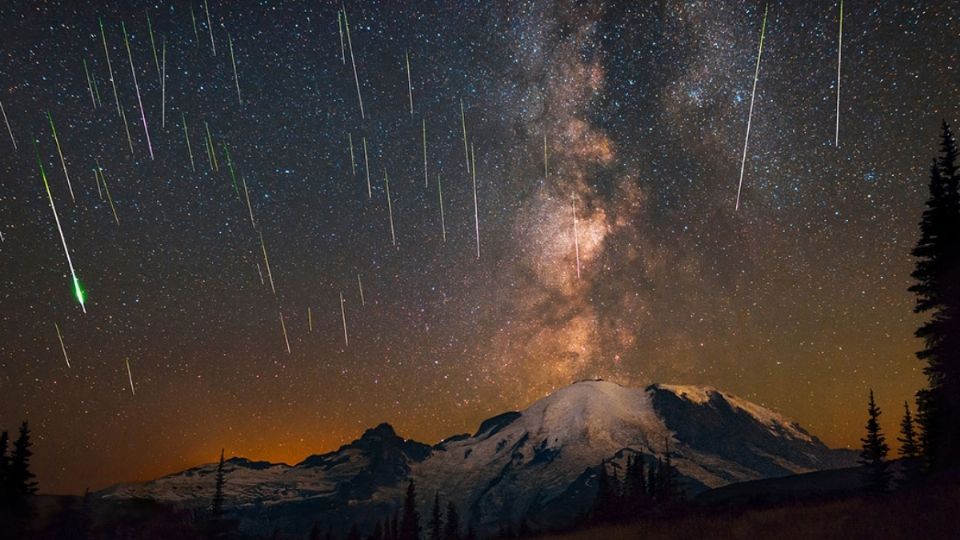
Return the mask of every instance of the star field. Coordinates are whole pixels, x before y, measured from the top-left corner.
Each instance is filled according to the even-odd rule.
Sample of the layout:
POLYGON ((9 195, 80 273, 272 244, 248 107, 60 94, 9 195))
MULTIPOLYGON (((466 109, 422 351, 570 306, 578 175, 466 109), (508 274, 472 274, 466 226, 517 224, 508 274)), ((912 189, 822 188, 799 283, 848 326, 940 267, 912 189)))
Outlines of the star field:
POLYGON ((739 212, 734 205, 764 4, 756 2, 345 3, 364 114, 361 118, 350 50, 341 51, 337 2, 209 2, 210 26, 202 2, 12 2, 0 7, 0 96, 18 149, 0 132, 0 426, 8 430, 27 417, 36 436, 36 468, 43 491, 78 492, 123 480, 145 479, 227 455, 291 462, 334 448, 385 420, 405 436, 432 443, 581 378, 601 377, 632 385, 660 382, 713 385, 785 413, 833 446, 858 444, 868 388, 874 388, 891 432, 899 409, 923 383, 909 275, 939 123, 960 121, 957 2, 845 3, 839 146, 834 146, 838 12, 833 2, 771 2, 739 212), (33 147, 35 140, 86 300, 86 315, 77 303, 33 147), (46 114, 54 119, 76 200, 72 202, 46 114), (97 18, 102 18, 124 126, 114 98, 97 18), (120 23, 126 26, 144 110, 141 115, 120 23), (476 213, 461 124, 476 158, 476 213), (120 224, 94 177, 100 161, 120 224), (165 84, 151 45, 148 14, 159 56, 166 47, 165 84), (211 167, 204 124, 209 128, 220 170, 211 167), (426 126, 428 186, 424 186, 422 130, 426 126), (59 326, 72 367, 65 364, 53 323, 59 326), (438 177, 442 188, 446 242, 441 233, 438 177), (413 108, 411 114, 405 55, 409 55, 413 108), (91 97, 82 61, 97 85, 91 97), (368 144, 369 197, 362 143, 368 144), (143 120, 147 123, 155 159, 150 158, 143 120), (195 170, 184 140, 185 119, 195 170), (128 359, 136 393, 127 384, 128 359))

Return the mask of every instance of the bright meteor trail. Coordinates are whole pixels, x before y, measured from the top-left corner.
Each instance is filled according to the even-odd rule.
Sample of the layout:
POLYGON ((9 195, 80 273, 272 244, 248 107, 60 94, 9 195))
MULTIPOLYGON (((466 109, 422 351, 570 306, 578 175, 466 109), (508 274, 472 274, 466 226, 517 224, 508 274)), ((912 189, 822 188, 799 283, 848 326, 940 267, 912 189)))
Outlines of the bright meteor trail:
POLYGON ((353 69, 360 110, 362 119, 365 119, 363 104, 359 83, 355 59, 353 51, 349 24, 345 8, 342 8, 344 24, 346 30, 347 40, 349 50, 351 58, 351 62, 353 69))
POLYGON ((581 273, 580 256, 579 243, 578 224, 576 208, 576 196, 572 197, 573 219, 573 226, 575 250, 577 275, 578 281, 581 277, 581 273))
POLYGON ((271 270, 263 238, 262 231, 259 235, 261 245, 268 276, 271 287, 272 292, 276 295, 276 292, 271 270))
POLYGON ((64 172, 72 201, 76 201, 73 193, 72 186, 67 169, 55 126, 51 114, 47 111, 47 116, 49 121, 53 137, 64 172))
POLYGON ((134 83, 144 129, 149 152, 151 159, 154 159, 151 140, 140 93, 130 47, 129 42, 124 23, 121 22, 122 30, 124 35, 124 39, 127 51, 134 83))
POLYGON ((71 365, 65 348, 64 342, 58 325, 55 321, 55 327, 58 338, 61 348, 67 367, 71 369, 71 365))
POLYGON ((133 382, 131 369, 130 367, 128 358, 125 358, 125 363, 128 374, 128 378, 132 394, 133 395, 135 395, 135 390, 133 382))
POLYGON ((291 352, 288 336, 282 312, 279 312, 279 318, 283 335, 284 337, 287 353, 290 354, 291 352))
POLYGON ((61 224, 58 217, 55 205, 39 152, 38 141, 35 140, 34 143, 37 160, 41 175, 48 197, 62 243, 72 279, 72 283, 75 296, 81 306, 83 313, 86 313, 84 294, 78 278, 74 269, 61 224))
POLYGON ((412 117, 414 111, 413 107, 412 90, 412 84, 410 67, 409 54, 408 52, 405 52, 405 58, 406 68, 408 83, 408 89, 409 101, 410 113, 412 117))
POLYGON ((339 294, 340 298, 340 303, 342 319, 343 327, 344 332, 345 346, 349 346, 349 342, 348 338, 346 321, 345 314, 344 300, 342 290, 339 294))
POLYGON ((118 114, 118 118, 122 116, 121 108, 119 102, 118 93, 116 87, 115 80, 109 55, 109 51, 107 46, 102 19, 98 19, 100 27, 101 35, 103 44, 110 78, 118 114))
POLYGON ((4 109, 0 101, 0 113, 1 111, 9 134, 15 150, 17 150, 17 146, 15 138, 14 138, 10 124, 4 109))
POLYGON ((237 92, 238 102, 242 106, 242 102, 238 77, 234 52, 232 37, 228 33, 228 42, 231 59, 237 92))
POLYGON ((745 168, 745 164, 746 158, 755 99, 758 78, 765 34, 767 19, 768 6, 766 6, 762 25, 761 34, 756 63, 751 99, 748 116, 748 120, 742 158, 741 168, 735 208, 738 211, 745 168))
POLYGON ((384 176, 386 196, 387 198, 390 227, 392 243, 396 248, 396 244, 397 246, 396 240, 392 208, 392 204, 389 185, 389 179, 386 170, 384 170, 384 176))

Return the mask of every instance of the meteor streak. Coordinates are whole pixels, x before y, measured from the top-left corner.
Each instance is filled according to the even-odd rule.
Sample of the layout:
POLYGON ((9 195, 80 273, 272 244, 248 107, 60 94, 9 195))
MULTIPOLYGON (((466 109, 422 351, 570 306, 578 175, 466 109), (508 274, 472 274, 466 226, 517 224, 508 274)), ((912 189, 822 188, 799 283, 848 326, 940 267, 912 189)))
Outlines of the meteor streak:
POLYGON ((162 65, 161 80, 162 102, 162 128, 165 128, 165 84, 166 78, 165 74, 166 68, 166 56, 165 37, 163 37, 162 42, 162 65))
POLYGON ((768 4, 765 9, 756 63, 750 106, 748 116, 748 120, 744 145, 742 159, 740 175, 736 201, 735 210, 738 210, 745 168, 745 164, 753 113, 757 83, 759 75, 760 64, 765 36, 765 32, 767 20, 768 4))
POLYGON ((16 141, 13 135, 11 127, 1 101, 0 102, 0 113, 1 111, 10 137, 14 147, 14 150, 17 150, 17 146, 16 141))
POLYGON ((204 121, 205 130, 206 130, 208 149, 208 157, 215 172, 219 172, 219 167, 218 162, 216 156, 215 147, 212 138, 208 123, 204 121))
POLYGON ((470 173, 470 157, 468 148, 466 127, 465 124, 465 120, 464 107, 462 98, 461 97, 460 102, 461 117, 463 134, 465 154, 466 165, 468 174, 470 173))
POLYGON ((442 238, 444 243, 446 242, 446 237, 445 222, 443 202, 441 182, 441 173, 438 172, 437 177, 438 194, 439 200, 440 214, 442 234, 442 238))
POLYGON ((154 159, 154 156, 148 128, 145 116, 145 112, 143 107, 135 70, 132 57, 132 53, 129 44, 129 42, 124 23, 121 22, 126 47, 130 64, 139 106, 149 152, 151 159, 154 159))
POLYGON ((133 382, 131 369, 127 358, 125 358, 126 369, 127 369, 128 374, 128 378, 132 394, 133 395, 135 395, 135 391, 133 382))
POLYGON ((256 230, 256 225, 254 219, 248 191, 246 182, 245 181, 245 177, 241 174, 242 185, 243 183, 244 192, 252 226, 256 230))
POLYGON ((232 37, 228 33, 228 40, 229 48, 234 75, 237 92, 238 99, 238 103, 242 106, 242 101, 241 97, 238 77, 235 59, 233 45, 232 41, 232 37))
POLYGON ((196 171, 194 158, 192 153, 192 149, 189 138, 187 124, 185 118, 185 113, 182 113, 182 122, 186 144, 187 146, 192 170, 195 172, 196 171))
POLYGON ((412 89, 411 74, 410 67, 409 56, 408 52, 405 52, 406 69, 407 73, 408 85, 409 103, 411 116, 412 116, 414 111, 413 108, 412 89))
POLYGON ((146 17, 148 29, 148 33, 150 38, 151 46, 153 54, 155 61, 156 68, 158 73, 158 78, 162 79, 162 76, 160 62, 155 44, 155 39, 150 18, 149 16, 149 12, 146 12, 146 17))
POLYGON ((577 278, 579 280, 581 276, 580 255, 579 245, 578 224, 576 208, 576 196, 572 197, 573 219, 573 224, 576 261, 577 278))
POLYGON ((290 346, 283 316, 281 311, 279 312, 279 316, 281 327, 283 334, 287 351, 289 355, 291 352, 290 346))
POLYGON ((365 302, 362 284, 361 278, 359 273, 358 272, 357 277, 359 293, 361 300, 361 305, 365 307, 365 302))
POLYGON ((397 246, 394 225, 392 209, 392 204, 389 186, 389 179, 386 170, 384 170, 384 178, 386 189, 386 194, 388 206, 389 217, 390 227, 392 242, 395 247, 397 246))
POLYGON ((195 36, 195 41, 198 48, 200 45, 198 30, 196 20, 195 14, 193 6, 191 1, 190 12, 193 29, 195 36))
POLYGON ((98 172, 96 168, 93 169, 93 170, 95 174, 95 181, 98 191, 98 195, 101 201, 103 200, 103 194, 100 183, 100 178, 98 172))
POLYGON ((72 368, 67 354, 62 336, 58 326, 56 322, 54 324, 63 355, 68 368, 72 368))
POLYGON ((343 14, 339 9, 337 13, 338 19, 338 27, 340 40, 341 50, 341 54, 342 62, 345 66, 345 47, 343 31, 343 25, 342 20, 343 14))
POLYGON ((310 332, 312 332, 312 312, 310 307, 308 305, 308 327, 310 332))
POLYGON ((99 171, 100 178, 103 184, 103 187, 108 199, 109 204, 111 208, 113 215, 118 226, 120 225, 117 213, 106 181, 105 176, 101 167, 98 160, 96 160, 97 168, 98 173, 99 171))
POLYGON ((366 176, 368 191, 368 199, 372 198, 372 188, 370 178, 370 173, 368 159, 367 143, 364 135, 362 139, 363 143, 364 155, 364 159, 366 176))
POLYGON ((37 160, 41 175, 48 197, 62 243, 68 265, 71 275, 74 294, 80 305, 84 313, 86 314, 84 294, 70 257, 62 227, 60 223, 48 181, 46 177, 39 151, 38 145, 38 141, 34 140, 34 144, 37 160))
POLYGON ((276 294, 275 286, 274 283, 265 245, 263 238, 262 232, 260 232, 259 235, 261 245, 268 277, 271 285, 272 293, 276 294))
POLYGON ((211 44, 213 56, 216 56, 216 51, 213 32, 212 25, 209 12, 207 0, 204 0, 204 5, 211 44))
POLYGON ((120 105, 113 72, 108 49, 105 37, 105 33, 102 21, 103 20, 98 18, 105 55, 109 73, 110 80, 112 87, 118 114, 118 118, 122 116, 122 111, 120 105))
POLYGON ((427 149, 426 130, 425 117, 422 121, 422 131, 423 153, 424 178, 425 182, 425 188, 429 187, 428 186, 428 180, 427 157, 427 149))
POLYGON ((96 78, 95 72, 91 72, 91 80, 93 85, 93 89, 96 97, 97 107, 102 107, 102 103, 96 78))
POLYGON ((132 156, 134 155, 134 151, 131 134, 130 134, 128 121, 124 111, 121 108, 121 117, 125 130, 131 155, 132 156))
POLYGON ((62 152, 58 137, 51 115, 48 111, 47 116, 49 121, 52 133, 67 182, 72 201, 75 202, 75 199, 71 183, 65 162, 65 159, 62 152))
POLYGON ((545 185, 548 177, 548 171, 547 148, 547 136, 544 132, 543 143, 543 148, 544 180, 545 185))
POLYGON ((476 177, 476 172, 475 151, 472 143, 470 147, 471 151, 472 165, 473 193, 475 216, 475 225, 477 249, 477 258, 480 259, 480 239, 479 224, 478 203, 476 177))
POLYGON ((342 290, 340 293, 340 303, 343 326, 345 343, 345 346, 349 346, 349 342, 348 338, 346 321, 345 314, 344 300, 342 290))
POLYGON ((357 92, 360 110, 362 119, 365 118, 362 99, 354 54, 352 48, 352 44, 349 24, 345 8, 342 9, 344 24, 346 31, 348 47, 350 52, 351 59, 357 92))
POLYGON ((841 74, 842 32, 843 34, 843 0, 840 0, 839 7, 839 24, 838 43, 837 66, 837 89, 836 114, 835 146, 839 147, 839 134, 840 112, 840 96, 841 74))
POLYGON ((355 177, 356 171, 354 150, 352 140, 352 134, 348 132, 348 139, 350 158, 352 173, 355 177))
POLYGON ((90 95, 93 105, 94 109, 96 109, 97 105, 88 67, 84 57, 82 60, 87 82, 88 82, 88 87, 90 95))
POLYGON ((229 170, 235 192, 239 199, 239 188, 236 179, 235 171, 232 163, 232 159, 230 155, 228 146, 225 142, 223 146, 224 147, 225 155, 227 162, 228 170, 229 170))

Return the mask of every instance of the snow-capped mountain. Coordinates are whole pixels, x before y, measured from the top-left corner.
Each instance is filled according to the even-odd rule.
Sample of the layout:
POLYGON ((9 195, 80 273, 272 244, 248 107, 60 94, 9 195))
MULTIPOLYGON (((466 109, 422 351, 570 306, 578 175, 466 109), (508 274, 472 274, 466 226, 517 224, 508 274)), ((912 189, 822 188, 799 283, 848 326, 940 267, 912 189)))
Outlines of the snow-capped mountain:
MULTIPOLYGON (((432 447, 399 437, 387 423, 368 430, 357 440, 329 454, 311 456, 294 466, 235 458, 226 462, 226 500, 245 524, 266 523, 305 531, 316 520, 344 530, 355 520, 367 530, 399 506, 408 477, 415 480, 424 516, 435 492, 456 504, 464 517, 482 529, 505 522, 556 525, 587 509, 595 494, 595 474, 603 461, 622 466, 628 455, 644 454, 649 461, 669 451, 688 494, 737 482, 853 465, 853 452, 829 449, 797 424, 758 405, 710 387, 653 385, 641 390, 603 381, 580 381, 539 400, 521 412, 508 412, 483 421, 476 433, 453 436, 432 447)), ((145 483, 114 486, 100 493, 105 498, 145 498, 187 506, 207 505, 212 497, 216 464, 208 464, 145 483)))

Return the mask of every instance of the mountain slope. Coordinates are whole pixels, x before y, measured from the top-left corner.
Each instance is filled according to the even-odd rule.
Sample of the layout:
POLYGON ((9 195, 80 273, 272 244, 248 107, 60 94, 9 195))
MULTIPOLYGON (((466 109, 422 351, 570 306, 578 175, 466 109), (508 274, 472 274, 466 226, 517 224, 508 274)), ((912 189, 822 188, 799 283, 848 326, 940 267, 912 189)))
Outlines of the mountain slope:
MULTIPOLYGON (((594 475, 603 460, 621 467, 629 455, 643 454, 648 461, 669 451, 686 490, 691 494, 731 483, 852 465, 852 452, 831 450, 796 424, 776 413, 732 395, 708 387, 653 385, 643 389, 628 388, 606 381, 581 381, 540 399, 521 412, 508 412, 484 421, 474 435, 454 436, 433 447, 400 438, 385 423, 335 452, 309 457, 295 466, 233 459, 227 462, 227 501, 250 526, 265 519, 298 530, 306 529, 317 518, 345 530, 354 519, 369 527, 399 505, 407 478, 416 480, 424 516, 435 492, 454 502, 467 520, 482 528, 493 528, 505 521, 556 526, 587 508, 594 495, 594 475)), ((100 493, 106 498, 147 498, 186 506, 207 504, 212 494, 215 463, 145 483, 115 486, 100 493)))

